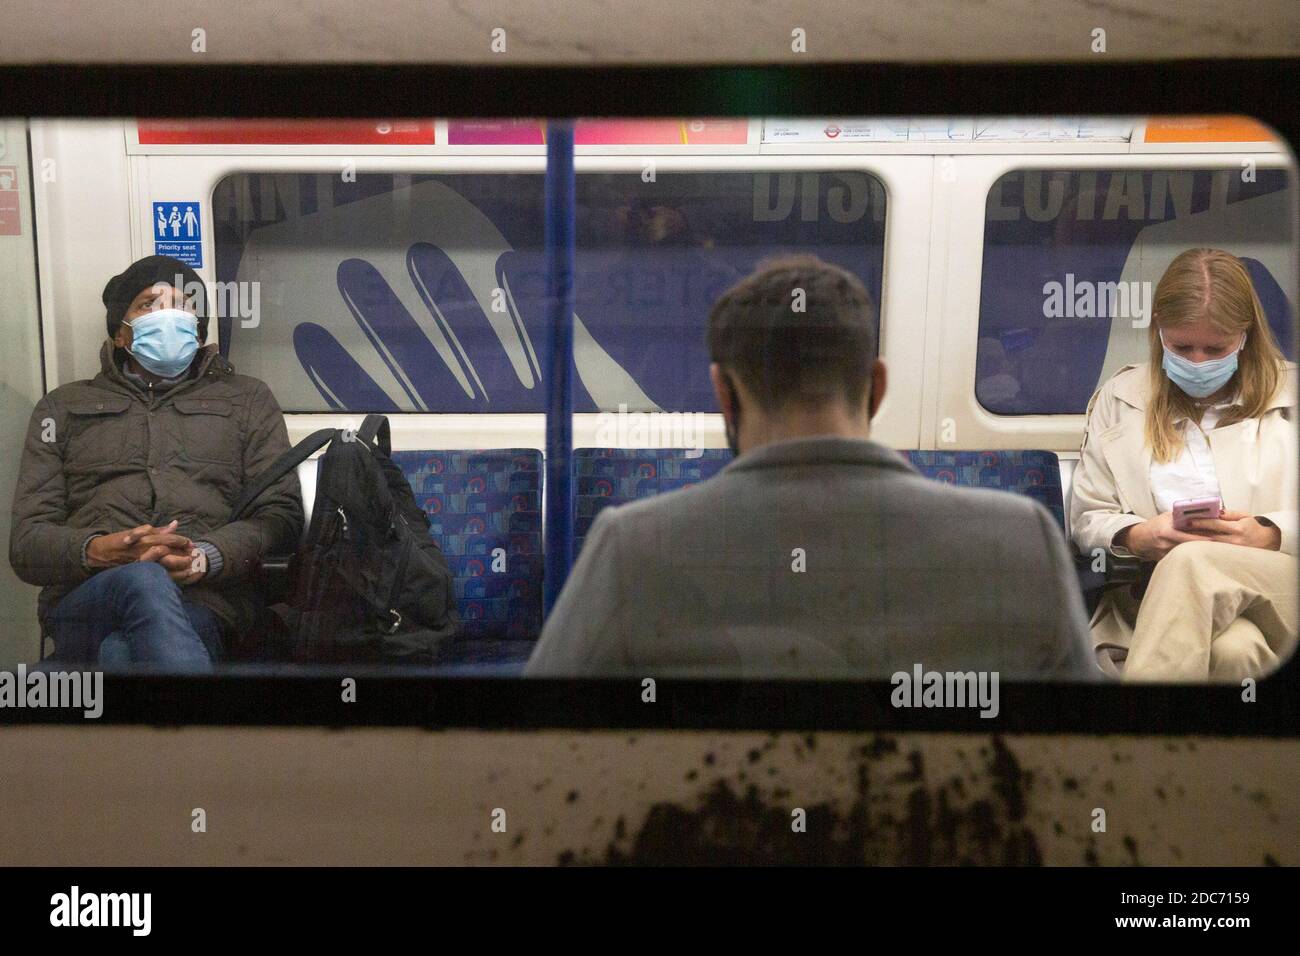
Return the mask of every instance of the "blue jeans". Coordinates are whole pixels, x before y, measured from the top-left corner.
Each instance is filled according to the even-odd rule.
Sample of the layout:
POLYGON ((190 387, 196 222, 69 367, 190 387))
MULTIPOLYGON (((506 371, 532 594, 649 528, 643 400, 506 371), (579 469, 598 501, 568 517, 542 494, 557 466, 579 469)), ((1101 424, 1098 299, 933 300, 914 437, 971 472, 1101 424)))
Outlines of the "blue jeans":
POLYGON ((222 651, 221 627, 216 616, 209 608, 185 601, 181 587, 171 580, 165 568, 155 562, 134 562, 98 572, 62 598, 46 618, 47 629, 55 644, 54 659, 64 662, 96 662, 108 668, 144 663, 172 670, 209 672, 222 651))

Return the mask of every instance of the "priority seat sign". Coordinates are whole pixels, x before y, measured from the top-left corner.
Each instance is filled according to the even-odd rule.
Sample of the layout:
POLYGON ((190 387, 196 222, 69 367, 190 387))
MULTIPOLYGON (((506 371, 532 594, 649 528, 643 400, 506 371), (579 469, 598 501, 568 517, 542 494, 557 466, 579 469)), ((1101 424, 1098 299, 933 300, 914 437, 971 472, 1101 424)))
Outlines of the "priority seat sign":
POLYGON ((195 268, 202 268, 201 206, 199 201, 153 202, 154 254, 171 256, 195 268))

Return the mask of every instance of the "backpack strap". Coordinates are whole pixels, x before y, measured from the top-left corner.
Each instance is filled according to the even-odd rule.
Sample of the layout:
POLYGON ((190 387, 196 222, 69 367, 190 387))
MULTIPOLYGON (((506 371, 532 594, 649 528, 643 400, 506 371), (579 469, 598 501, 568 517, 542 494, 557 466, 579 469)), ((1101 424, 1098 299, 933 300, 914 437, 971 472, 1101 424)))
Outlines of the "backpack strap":
POLYGON ((339 433, 338 429, 326 428, 312 433, 280 456, 247 487, 232 509, 229 521, 236 522, 254 501, 270 487, 308 458, 319 449, 337 437, 339 433))
POLYGON ((369 445, 378 437, 378 448, 385 457, 391 457, 391 437, 389 421, 386 416, 378 414, 372 414, 366 416, 357 432, 357 437, 362 443, 369 445))

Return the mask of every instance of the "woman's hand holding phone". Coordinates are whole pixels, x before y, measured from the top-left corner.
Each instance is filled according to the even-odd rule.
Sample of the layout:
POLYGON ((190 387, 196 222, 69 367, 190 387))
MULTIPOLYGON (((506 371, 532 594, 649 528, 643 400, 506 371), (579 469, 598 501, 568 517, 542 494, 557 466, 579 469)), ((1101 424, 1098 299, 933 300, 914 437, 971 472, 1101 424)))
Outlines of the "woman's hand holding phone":
POLYGON ((1169 511, 1125 529, 1115 538, 1115 543, 1125 548, 1142 560, 1158 561, 1179 544, 1190 541, 1215 541, 1278 551, 1281 541, 1281 532, 1276 526, 1262 524, 1254 516, 1241 512, 1224 510, 1218 518, 1203 518, 1189 519, 1189 531, 1183 531, 1174 527, 1174 513, 1169 511))
POLYGON ((1158 561, 1177 545, 1188 541, 1207 540, 1210 535, 1194 534, 1179 530, 1174 527, 1173 512, 1169 511, 1126 528, 1117 535, 1114 543, 1127 549, 1140 559, 1148 561, 1158 561))
POLYGON ((1221 542, 1271 550, 1279 550, 1281 541, 1281 533, 1278 526, 1261 524, 1254 516, 1241 512, 1224 510, 1218 518, 1203 518, 1191 519, 1189 523, 1197 535, 1221 542))

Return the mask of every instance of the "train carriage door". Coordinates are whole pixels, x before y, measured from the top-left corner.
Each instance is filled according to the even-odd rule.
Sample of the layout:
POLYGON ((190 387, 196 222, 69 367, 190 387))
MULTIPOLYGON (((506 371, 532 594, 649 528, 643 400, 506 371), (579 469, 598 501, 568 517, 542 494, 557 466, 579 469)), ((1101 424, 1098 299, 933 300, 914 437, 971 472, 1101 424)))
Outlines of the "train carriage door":
MULTIPOLYGON (((32 171, 29 163, 27 126, 24 120, 0 120, 0 315, 3 319, 4 348, 0 348, 0 444, 7 450, 0 458, 0 538, 7 549, 10 532, 10 507, 29 418, 44 390, 35 240, 32 213, 32 171)), ((36 589, 19 581, 7 560, 0 561, 0 670, 12 670, 18 662, 32 662, 40 657, 39 630, 36 621, 36 589)))

